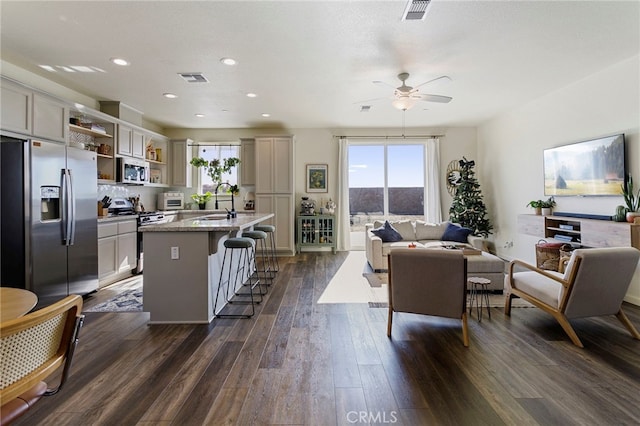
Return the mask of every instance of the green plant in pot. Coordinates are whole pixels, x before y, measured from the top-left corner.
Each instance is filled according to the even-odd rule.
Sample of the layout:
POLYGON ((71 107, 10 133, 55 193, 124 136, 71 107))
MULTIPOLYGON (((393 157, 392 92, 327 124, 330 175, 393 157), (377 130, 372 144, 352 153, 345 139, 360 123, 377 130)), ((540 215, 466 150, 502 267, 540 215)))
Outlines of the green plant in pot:
POLYGON ((200 209, 205 209, 206 205, 207 202, 211 199, 213 194, 211 192, 207 191, 206 193, 202 194, 192 194, 191 197, 199 206, 200 209))
POLYGON ((640 216, 638 212, 640 205, 640 189, 634 192, 634 185, 633 180, 631 175, 629 174, 626 181, 626 185, 622 185, 622 192, 625 202, 627 210, 626 217, 627 222, 633 223, 636 216, 640 216))
POLYGON ((550 197, 546 200, 542 201, 540 205, 542 212, 540 212, 544 215, 550 215, 553 208, 556 204, 554 197, 552 197, 554 196, 550 197))
POLYGON ((541 200, 532 200, 525 206, 527 207, 531 207, 535 210, 535 214, 537 215, 541 215, 541 210, 543 201, 541 200))

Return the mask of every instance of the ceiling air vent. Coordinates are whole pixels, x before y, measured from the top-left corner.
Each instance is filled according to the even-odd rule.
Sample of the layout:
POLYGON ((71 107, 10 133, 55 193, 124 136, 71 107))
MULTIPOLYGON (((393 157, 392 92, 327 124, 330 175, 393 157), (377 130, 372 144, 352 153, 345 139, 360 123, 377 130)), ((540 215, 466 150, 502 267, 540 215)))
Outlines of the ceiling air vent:
POLYGON ((179 74, 186 82, 191 83, 205 83, 209 81, 201 74, 203 73, 181 73, 179 74))
POLYGON ((371 108, 371 106, 369 105, 364 105, 362 106, 361 107, 360 112, 369 112, 371 108))
POLYGON ((402 17, 402 20, 423 20, 426 16, 431 0, 409 0, 406 8, 402 17))

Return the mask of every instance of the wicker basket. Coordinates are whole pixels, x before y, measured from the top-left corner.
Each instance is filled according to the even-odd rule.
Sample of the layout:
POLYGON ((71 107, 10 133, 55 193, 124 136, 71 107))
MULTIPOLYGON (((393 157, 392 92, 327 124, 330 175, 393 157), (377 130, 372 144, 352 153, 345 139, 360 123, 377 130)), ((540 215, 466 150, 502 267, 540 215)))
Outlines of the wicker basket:
POLYGON ((564 273, 567 265, 571 257, 574 247, 569 244, 563 244, 559 250, 560 258, 559 256, 558 272, 564 273))
POLYGON ((560 255, 560 249, 563 244, 561 243, 550 243, 540 239, 536 245, 536 264, 538 268, 547 270, 558 271, 560 255))

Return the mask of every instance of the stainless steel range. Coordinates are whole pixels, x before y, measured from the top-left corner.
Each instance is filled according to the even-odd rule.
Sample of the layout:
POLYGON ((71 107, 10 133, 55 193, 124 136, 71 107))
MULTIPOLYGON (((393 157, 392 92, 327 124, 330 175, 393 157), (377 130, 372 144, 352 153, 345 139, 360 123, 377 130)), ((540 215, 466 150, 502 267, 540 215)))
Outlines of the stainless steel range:
POLYGON ((137 274, 142 273, 143 269, 143 232, 140 232, 139 228, 150 225, 155 225, 171 222, 171 217, 166 215, 162 212, 140 212, 138 218, 137 247, 137 267, 134 272, 137 274))

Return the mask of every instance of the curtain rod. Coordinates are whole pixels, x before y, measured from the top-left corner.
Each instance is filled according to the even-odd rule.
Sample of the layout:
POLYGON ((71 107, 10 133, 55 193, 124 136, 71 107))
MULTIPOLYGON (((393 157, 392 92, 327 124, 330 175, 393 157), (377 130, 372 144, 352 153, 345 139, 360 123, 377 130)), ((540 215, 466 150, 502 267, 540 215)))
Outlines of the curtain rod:
POLYGON ((232 146, 240 146, 240 142, 236 143, 226 143, 206 142, 198 142, 200 143, 187 144, 187 146, 227 146, 231 147, 232 146))
POLYGON ((441 138, 446 136, 444 135, 412 135, 390 136, 364 136, 360 135, 356 136, 345 136, 335 135, 332 137, 336 138, 359 139, 413 139, 436 138, 441 138))

